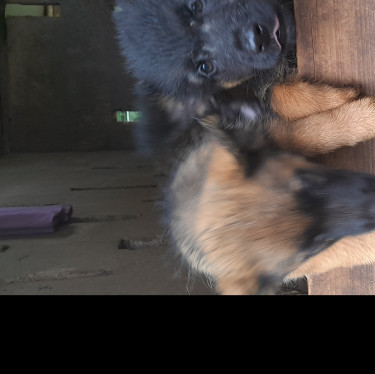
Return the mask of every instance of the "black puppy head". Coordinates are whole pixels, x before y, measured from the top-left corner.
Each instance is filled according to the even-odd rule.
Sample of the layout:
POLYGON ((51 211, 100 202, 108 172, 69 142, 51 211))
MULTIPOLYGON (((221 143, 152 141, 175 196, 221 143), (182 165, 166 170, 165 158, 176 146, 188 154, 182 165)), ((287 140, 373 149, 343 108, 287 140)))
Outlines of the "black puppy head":
POLYGON ((164 94, 179 98, 215 92, 219 87, 230 88, 254 75, 256 71, 275 67, 288 44, 294 29, 293 20, 289 11, 279 4, 281 0, 117 0, 114 15, 115 22, 118 30, 120 46, 123 50, 130 68, 138 80, 153 86, 164 94))
POLYGON ((283 53, 290 45, 294 28, 294 22, 287 10, 282 11, 276 6, 275 1, 239 0, 231 2, 227 2, 226 6, 221 6, 210 12, 203 19, 201 29, 202 46, 198 60, 211 65, 218 71, 218 79, 223 88, 232 87, 240 82, 253 76, 257 71, 274 68, 280 60, 283 53))

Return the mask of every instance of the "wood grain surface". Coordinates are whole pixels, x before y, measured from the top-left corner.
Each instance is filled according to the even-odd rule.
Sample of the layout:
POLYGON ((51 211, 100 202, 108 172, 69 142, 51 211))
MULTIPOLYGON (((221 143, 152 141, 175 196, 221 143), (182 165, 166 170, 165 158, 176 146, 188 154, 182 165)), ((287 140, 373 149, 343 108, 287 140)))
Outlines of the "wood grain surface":
MULTIPOLYGON (((360 85, 365 93, 369 95, 375 95, 375 0, 294 0, 297 26, 297 49, 299 73, 304 76, 336 84, 351 84, 360 85)), ((309 281, 309 294, 353 295, 364 294, 375 294, 375 266, 359 266, 348 269, 339 269, 320 275, 313 276, 309 281)), ((320 157, 316 160, 330 166, 366 172, 375 174, 375 141, 370 141, 351 148, 347 147, 324 157, 320 157)))

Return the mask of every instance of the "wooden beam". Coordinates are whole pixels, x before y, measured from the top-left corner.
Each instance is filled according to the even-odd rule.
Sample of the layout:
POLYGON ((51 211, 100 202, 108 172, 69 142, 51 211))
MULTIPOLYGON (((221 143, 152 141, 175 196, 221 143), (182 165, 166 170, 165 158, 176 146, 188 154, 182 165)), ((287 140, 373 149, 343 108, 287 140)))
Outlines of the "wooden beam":
MULTIPOLYGON (((297 26, 297 49, 299 73, 305 76, 335 84, 360 84, 366 94, 375 95, 375 30, 373 26, 375 22, 375 1, 371 0, 294 0, 297 26)), ((358 266, 348 269, 339 269, 320 275, 313 276, 309 281, 309 294, 329 294, 333 295, 354 294, 375 294, 375 266, 358 266)), ((317 160, 334 167, 363 171, 375 174, 375 141, 370 141, 356 147, 342 149, 317 160)))
POLYGON ((344 268, 339 268, 324 274, 314 275, 308 282, 308 293, 311 295, 374 295, 375 279, 375 266, 358 266, 360 267, 344 268))

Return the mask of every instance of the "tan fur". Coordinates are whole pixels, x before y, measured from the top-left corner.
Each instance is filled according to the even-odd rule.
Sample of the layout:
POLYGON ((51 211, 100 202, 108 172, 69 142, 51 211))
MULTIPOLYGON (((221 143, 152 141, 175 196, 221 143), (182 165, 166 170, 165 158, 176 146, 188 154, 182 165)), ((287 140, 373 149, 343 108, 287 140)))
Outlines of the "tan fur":
POLYGON ((214 114, 210 115, 208 115, 204 117, 205 118, 201 120, 201 124, 205 126, 213 128, 217 128, 219 124, 220 120, 220 118, 218 115, 214 114))
POLYGON ((186 113, 188 113, 195 116, 200 117, 204 116, 207 110, 207 104, 202 101, 191 100, 183 101, 177 99, 171 96, 160 95, 158 99, 159 104, 162 109, 166 111, 171 119, 175 121, 180 121, 180 119, 185 117, 186 113))
POLYGON ((219 292, 223 294, 243 294, 256 293, 258 286, 258 278, 265 274, 279 274, 297 267, 302 261, 302 254, 298 253, 300 244, 299 239, 310 223, 310 218, 299 212, 291 192, 298 188, 298 183, 293 183, 293 171, 299 167, 307 167, 306 161, 301 158, 286 155, 280 158, 268 160, 265 167, 258 173, 256 178, 245 178, 242 168, 235 157, 221 145, 215 145, 213 150, 206 181, 204 185, 197 211, 194 236, 198 239, 200 250, 204 251, 206 262, 211 265, 204 271, 217 279, 219 292))
POLYGON ((235 87, 241 84, 244 80, 238 80, 240 81, 224 82, 223 82, 219 85, 222 85, 220 86, 226 89, 230 89, 235 87))
MULTIPOLYGON (((298 253, 300 235, 310 223, 310 218, 297 211, 296 202, 290 192, 300 188, 293 176, 295 168, 306 168, 308 164, 304 159, 285 155, 284 159, 268 160, 266 167, 256 179, 244 178, 243 169, 236 157, 224 147, 216 143, 211 143, 200 150, 184 163, 183 169, 191 162, 195 165, 198 160, 207 160, 208 168, 202 190, 191 208, 183 206, 179 211, 184 229, 189 228, 189 233, 181 230, 182 234, 196 239, 199 250, 193 252, 190 242, 180 248, 193 269, 201 271, 217 279, 218 291, 223 294, 248 294, 257 292, 260 277, 264 274, 276 274, 283 270, 289 279, 325 272, 336 267, 346 267, 375 262, 375 233, 345 238, 303 263, 302 254, 298 253)), ((273 87, 272 106, 279 118, 270 123, 270 134, 282 149, 306 155, 315 155, 329 152, 343 146, 352 145, 375 137, 375 99, 370 97, 358 99, 358 90, 350 88, 336 88, 321 84, 313 84, 296 80, 290 83, 273 87)), ((220 118, 214 115, 206 117, 206 126, 216 127, 220 118)), ((179 103, 172 100, 164 100, 164 108, 175 110, 179 103)), ((189 183, 183 180, 176 190, 189 183)))
MULTIPOLYGON (((352 146, 358 143, 375 137, 375 99, 371 97, 358 99, 358 90, 350 88, 337 88, 322 84, 317 85, 305 82, 296 81, 289 84, 274 86, 272 101, 273 110, 283 119, 274 121, 270 127, 272 136, 283 149, 290 150, 306 155, 314 155, 327 153, 343 146, 352 146)), ((340 267, 348 267, 375 262, 375 232, 358 236, 344 238, 329 248, 310 259, 286 277, 289 279, 321 273, 340 267)))
POLYGON ((183 111, 184 107, 183 103, 172 97, 168 96, 160 95, 159 99, 159 103, 161 107, 162 108, 169 114, 172 119, 178 118, 175 113, 177 112, 178 113, 183 111))
POLYGON ((278 145, 285 150, 299 153, 308 156, 323 154, 330 152, 344 146, 353 146, 363 141, 375 138, 375 98, 367 97, 360 99, 355 99, 359 93, 354 89, 337 88, 320 84, 311 84, 304 82, 289 84, 274 87, 272 99, 272 106, 281 119, 273 121, 270 125, 271 135, 278 145))
MULTIPOLYGON (((273 110, 282 118, 271 122, 270 127, 271 134, 276 142, 284 149, 306 155, 314 155, 327 153, 343 146, 352 146, 358 143, 375 137, 375 99, 370 97, 358 99, 359 93, 357 89, 351 88, 337 88, 322 84, 315 84, 299 81, 277 86, 273 89, 272 103, 273 110)), ((288 279, 296 278, 325 272, 338 267, 347 267, 375 262, 375 232, 353 237, 347 237, 310 259, 288 275, 288 279)), ((229 274, 221 275, 218 280, 218 289, 225 294, 240 294, 247 293, 257 287, 257 278, 248 274, 257 274, 257 270, 247 266, 240 272, 241 257, 236 255, 237 265, 237 275, 229 274)), ((221 251, 215 251, 210 238, 210 249, 206 249, 214 259, 221 251)), ((220 236, 222 242, 226 238, 231 239, 233 234, 223 231, 220 236)), ((241 244, 237 243, 239 249, 232 248, 231 252, 227 252, 228 257, 232 257, 232 252, 241 252, 241 244)), ((232 207, 236 216, 236 209, 241 212, 241 204, 236 208, 232 207)), ((239 192, 232 189, 233 196, 240 196, 239 192)), ((212 212, 212 217, 217 215, 221 212, 212 212)), ((238 201, 246 201, 247 197, 243 197, 238 201)), ((246 242, 245 236, 238 236, 242 239, 246 242)), ((220 243, 216 243, 217 247, 221 249, 220 243)), ((209 227, 209 219, 205 227, 209 227)), ((267 197, 272 200, 272 195, 267 197)))
POLYGON ((306 276, 307 278, 315 274, 324 273, 335 268, 346 267, 350 267, 359 265, 363 265, 375 263, 375 232, 370 233, 358 236, 347 237, 342 239, 324 251, 313 257, 307 261, 294 271, 287 276, 287 279, 292 279, 306 276))
POLYGON ((355 88, 339 88, 323 84, 301 81, 296 78, 293 82, 274 86, 273 91, 271 104, 272 110, 278 114, 283 120, 292 121, 339 107, 358 98, 359 94, 359 90, 355 88))

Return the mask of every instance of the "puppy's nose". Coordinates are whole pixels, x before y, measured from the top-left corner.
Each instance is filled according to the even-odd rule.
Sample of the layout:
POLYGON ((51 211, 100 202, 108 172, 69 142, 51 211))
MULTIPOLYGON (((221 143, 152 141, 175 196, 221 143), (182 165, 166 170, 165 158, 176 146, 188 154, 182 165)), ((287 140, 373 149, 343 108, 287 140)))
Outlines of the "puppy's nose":
POLYGON ((242 46, 246 49, 255 54, 259 54, 266 51, 271 47, 272 49, 281 51, 282 47, 279 40, 280 34, 280 23, 277 17, 275 15, 274 23, 265 25, 265 24, 256 23, 252 24, 250 28, 244 31, 242 38, 242 46))
POLYGON ((248 30, 244 31, 244 40, 245 48, 252 52, 257 54, 265 51, 269 47, 271 37, 266 27, 260 24, 253 24, 248 30))

